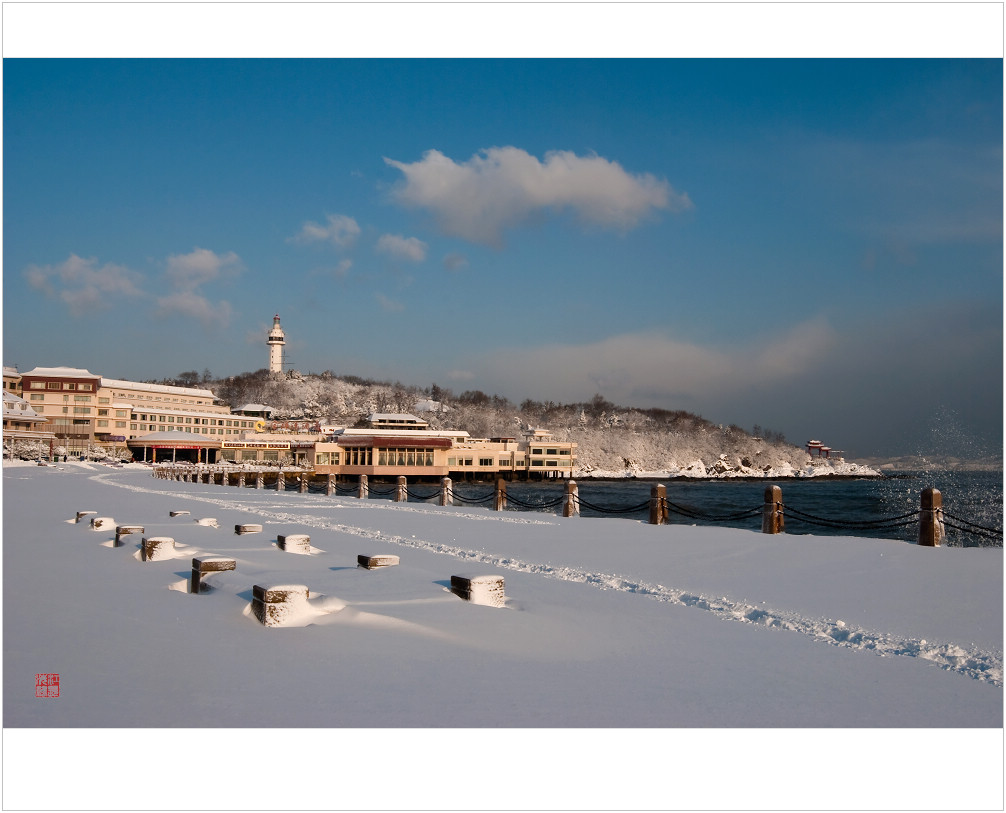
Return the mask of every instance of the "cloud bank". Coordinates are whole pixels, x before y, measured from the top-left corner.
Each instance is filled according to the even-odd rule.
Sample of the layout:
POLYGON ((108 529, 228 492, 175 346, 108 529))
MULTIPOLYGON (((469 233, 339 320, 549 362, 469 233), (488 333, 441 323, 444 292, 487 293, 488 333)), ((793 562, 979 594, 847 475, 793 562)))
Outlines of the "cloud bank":
POLYGON ((346 215, 336 214, 327 216, 325 225, 310 221, 304 223, 300 232, 290 240, 299 243, 328 242, 340 248, 346 248, 353 244, 361 231, 360 227, 355 219, 346 215))
POLYGON ((72 314, 78 316, 93 310, 104 310, 118 303, 118 297, 137 297, 143 295, 139 285, 141 275, 123 266, 110 263, 99 266, 96 258, 84 259, 72 253, 64 262, 53 265, 29 265, 24 272, 27 281, 31 287, 42 292, 47 296, 59 299, 65 303, 72 314))
POLYGON ((395 258, 418 262, 425 260, 428 247, 426 243, 414 237, 406 238, 400 235, 386 234, 377 239, 376 250, 380 253, 386 254, 395 258))
POLYGON ((182 255, 172 255, 167 258, 165 276, 174 290, 169 294, 157 298, 155 315, 162 318, 180 316, 198 319, 206 328, 215 325, 227 326, 231 315, 231 305, 224 300, 212 304, 198 289, 203 285, 217 280, 227 273, 237 273, 241 268, 240 258, 233 251, 222 254, 196 247, 192 252, 182 255))
POLYGON ((688 195, 675 192, 667 181, 648 174, 630 174, 615 162, 596 155, 580 156, 568 151, 549 151, 543 161, 519 148, 510 146, 490 148, 459 164, 436 150, 427 151, 419 162, 407 163, 386 158, 385 163, 401 171, 405 178, 395 188, 392 195, 401 204, 430 211, 444 233, 476 243, 499 246, 503 232, 540 213, 571 211, 584 223, 626 232, 656 210, 680 211, 692 207, 688 195))

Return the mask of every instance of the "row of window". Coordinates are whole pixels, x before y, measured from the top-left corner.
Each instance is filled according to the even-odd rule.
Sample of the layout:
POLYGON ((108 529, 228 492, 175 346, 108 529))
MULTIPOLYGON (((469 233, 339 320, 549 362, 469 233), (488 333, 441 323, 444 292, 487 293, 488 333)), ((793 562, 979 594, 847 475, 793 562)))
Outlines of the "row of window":
POLYGON ((533 455, 541 455, 543 454, 551 456, 555 455, 564 456, 568 456, 571 454, 571 450, 567 448, 563 449, 551 448, 532 448, 530 452, 533 455))
POLYGON ((220 426, 250 428, 254 426, 255 420, 231 420, 211 418, 198 418, 178 416, 168 415, 156 415, 138 414, 138 420, 142 422, 148 421, 156 421, 164 423, 179 423, 214 426, 220 426))
POLYGON ((31 381, 29 389, 66 390, 71 391, 75 390, 86 391, 93 391, 93 384, 85 383, 51 381, 47 382, 41 381, 31 381))
POLYGON ((241 430, 236 428, 222 428, 195 426, 165 425, 151 424, 143 424, 129 423, 130 431, 151 432, 168 432, 173 431, 220 435, 240 434, 241 430))

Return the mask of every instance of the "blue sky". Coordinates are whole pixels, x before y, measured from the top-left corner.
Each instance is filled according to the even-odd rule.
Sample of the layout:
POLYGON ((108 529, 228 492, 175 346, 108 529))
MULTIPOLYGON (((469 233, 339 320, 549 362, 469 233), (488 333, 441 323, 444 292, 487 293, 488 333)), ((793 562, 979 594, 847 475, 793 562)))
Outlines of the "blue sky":
POLYGON ((588 401, 596 392, 619 404, 692 410, 718 423, 771 427, 799 444, 812 436, 857 456, 926 452, 949 422, 975 453, 1002 453, 1003 197, 1002 60, 559 59, 555 60, 299 59, 4 59, 4 185, 3 362, 21 367, 75 365, 110 377, 144 379, 207 368, 218 377, 267 367, 265 336, 274 313, 281 314, 292 367, 502 394, 514 400, 588 401))

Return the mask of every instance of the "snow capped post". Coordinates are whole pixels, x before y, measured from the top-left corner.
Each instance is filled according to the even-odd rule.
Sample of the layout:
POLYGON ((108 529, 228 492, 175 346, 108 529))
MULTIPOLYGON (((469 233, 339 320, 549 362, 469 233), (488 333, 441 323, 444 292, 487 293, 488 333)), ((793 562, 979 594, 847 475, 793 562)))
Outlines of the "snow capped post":
POLYGON ((762 532, 766 534, 784 533, 784 517, 781 487, 777 486, 766 486, 764 494, 762 532))
POLYGON ((457 575, 451 575, 451 592, 463 599, 473 604, 494 607, 505 607, 504 577, 495 574, 481 576, 457 575))
POLYGON ((264 489, 264 470, 260 470, 256 472, 256 489, 264 489))
POLYGON ((361 474, 359 478, 358 499, 367 499, 369 495, 368 475, 361 474))
POLYGON ((570 479, 566 484, 563 505, 563 516, 567 517, 580 516, 580 507, 578 495, 578 486, 575 480, 570 479))
POLYGON ((143 562, 165 560, 174 558, 175 540, 170 537, 151 537, 147 538, 142 538, 141 547, 141 559, 143 562))
POLYGON ((921 494, 921 507, 919 519, 918 546, 940 546, 945 534, 942 505, 942 496, 940 490, 933 488, 925 488, 921 494))
POLYGON ((114 544, 116 547, 120 545, 122 536, 133 534, 143 534, 145 530, 144 526, 138 525, 121 525, 116 527, 114 544))
POLYGON ((326 484, 326 496, 332 496, 335 492, 336 488, 335 475, 330 473, 325 477, 327 477, 326 484))
POLYGON ((306 472, 301 474, 300 479, 300 485, 299 489, 300 493, 307 493, 309 484, 308 479, 306 472))
POLYGON ((505 480, 502 478, 498 478, 496 484, 494 506, 494 510, 498 511, 505 510, 507 503, 507 489, 505 480))
POLYGON ((238 473, 238 488, 246 488, 246 479, 244 469, 238 473))
POLYGON ((660 525, 665 524, 667 517, 666 492, 666 486, 662 484, 651 485, 649 511, 649 524, 660 525))
POLYGON ((281 466, 278 473, 277 482, 277 491, 282 492, 286 491, 285 480, 285 474, 281 466))
POLYGON ((441 486, 440 505, 445 506, 449 505, 450 496, 452 488, 452 480, 448 476, 441 479, 441 486))
POLYGON ((217 572, 232 571, 236 569, 236 560, 231 558, 212 556, 205 556, 201 557, 194 557, 192 561, 190 587, 190 594, 199 594, 204 585, 203 578, 217 572))
POLYGON ((394 499, 395 502, 407 502, 407 481, 406 477, 401 475, 397 477, 397 484, 394 499))
POLYGON ((306 585, 291 585, 270 586, 253 585, 252 611, 258 620, 265 626, 279 626, 296 615, 298 611, 306 607, 310 594, 306 585))

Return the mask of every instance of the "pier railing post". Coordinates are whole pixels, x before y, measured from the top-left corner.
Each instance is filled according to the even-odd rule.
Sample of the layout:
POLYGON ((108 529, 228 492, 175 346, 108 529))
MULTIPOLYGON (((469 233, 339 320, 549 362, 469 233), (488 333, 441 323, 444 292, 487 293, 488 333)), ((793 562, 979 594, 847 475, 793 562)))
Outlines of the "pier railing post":
POLYGON ((301 474, 300 481, 300 493, 307 493, 309 488, 309 483, 307 474, 306 472, 301 474))
POLYGON ((940 490, 933 488, 927 488, 922 491, 921 498, 918 537, 918 546, 940 546, 945 535, 942 505, 942 496, 940 490))
POLYGON ((264 489, 264 470, 260 470, 256 472, 256 489, 264 489))
POLYGON ((404 476, 397 476, 397 485, 394 498, 394 502, 407 502, 408 497, 407 494, 407 478, 404 476))
POLYGON ((651 485, 649 512, 649 524, 662 525, 666 523, 667 516, 666 503, 666 486, 662 484, 651 485))
POLYGON ((781 487, 777 486, 766 486, 764 494, 764 501, 762 523, 762 533, 769 534, 784 533, 784 514, 781 487))
POLYGON ((368 476, 363 474, 359 475, 358 499, 367 499, 369 495, 369 491, 368 476))
POLYGON ((286 490, 285 481, 285 475, 284 471, 280 467, 278 474, 276 487, 278 492, 283 492, 286 490))
POLYGON ((335 475, 330 473, 327 475, 326 490, 326 495, 331 496, 335 493, 336 489, 335 475))
POLYGON ((563 517, 580 516, 580 508, 577 483, 571 479, 566 484, 563 505, 563 517))
POLYGON ((505 510, 507 503, 507 489, 505 480, 502 478, 497 478, 495 493, 494 510, 498 511, 505 510))
POLYGON ((446 506, 450 504, 451 493, 452 489, 452 482, 450 477, 444 477, 441 481, 440 506, 446 506))

